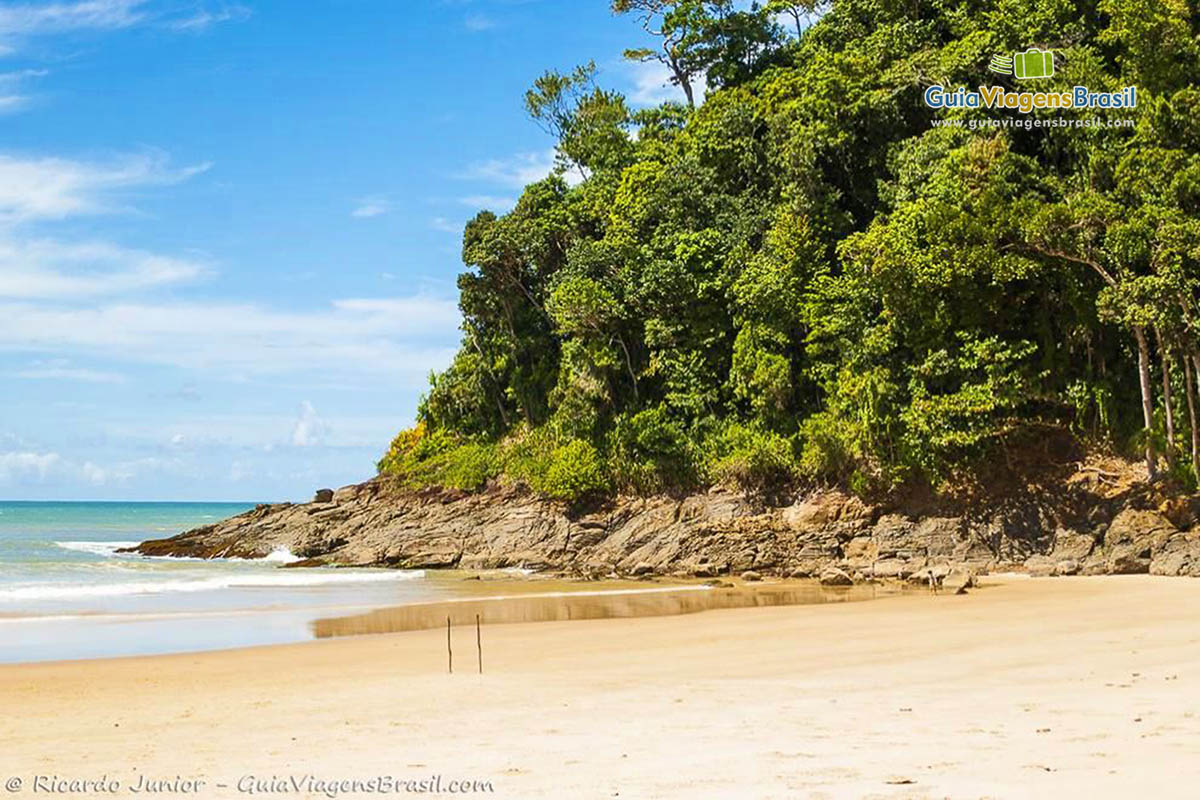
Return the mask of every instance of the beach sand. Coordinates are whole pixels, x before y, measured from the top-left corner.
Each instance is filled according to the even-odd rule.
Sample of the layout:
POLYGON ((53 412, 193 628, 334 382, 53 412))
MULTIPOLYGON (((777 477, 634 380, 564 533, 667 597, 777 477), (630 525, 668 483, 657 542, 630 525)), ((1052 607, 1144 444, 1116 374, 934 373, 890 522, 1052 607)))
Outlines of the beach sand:
MULTIPOLYGON (((483 628, 485 675, 477 675, 473 627, 453 630, 457 672, 446 675, 445 630, 426 630, 224 652, 0 667, 0 781, 23 780, 14 797, 31 796, 35 775, 121 781, 120 797, 143 777, 203 779, 200 796, 238 796, 248 777, 365 779, 378 775, 488 781, 499 798, 925 798, 1195 797, 1200 767, 1200 581, 1133 576, 1056 579, 991 578, 967 596, 908 595, 858 603, 720 610, 682 616, 497 625, 483 628)), ((303 791, 256 796, 308 796, 303 791)))

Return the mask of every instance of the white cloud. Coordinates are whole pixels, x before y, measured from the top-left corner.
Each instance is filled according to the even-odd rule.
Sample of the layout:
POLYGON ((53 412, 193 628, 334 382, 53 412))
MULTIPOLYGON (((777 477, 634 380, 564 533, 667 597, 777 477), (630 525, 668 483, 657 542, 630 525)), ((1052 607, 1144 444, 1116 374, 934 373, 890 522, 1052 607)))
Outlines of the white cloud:
POLYGON ((177 183, 207 169, 207 165, 173 169, 162 154, 147 153, 100 164, 56 158, 25 158, 0 154, 0 298, 31 300, 35 299, 95 297, 135 291, 193 280, 207 272, 206 266, 197 261, 126 248, 106 241, 66 241, 50 238, 31 238, 22 234, 21 228, 35 223, 122 210, 116 196, 123 189, 177 183))
POLYGON ((483 180, 519 189, 548 176, 555 167, 555 152, 552 148, 541 152, 521 153, 509 158, 487 160, 470 166, 460 177, 467 179, 483 180))
POLYGON ((446 233, 461 234, 464 226, 462 223, 457 223, 444 217, 439 216, 432 219, 430 224, 433 229, 446 233))
POLYGON ((33 2, 11 3, 0 6, 0 57, 11 55, 19 50, 16 43, 32 37, 67 34, 79 31, 112 31, 143 24, 156 25, 179 32, 202 32, 219 23, 246 20, 251 12, 247 7, 236 4, 222 5, 216 8, 200 7, 187 15, 181 15, 182 8, 152 11, 148 0, 64 0, 59 2, 33 2))
POLYGON ((178 467, 178 462, 154 457, 146 457, 105 464, 98 464, 91 460, 80 461, 65 457, 56 452, 42 452, 30 450, 0 452, 0 487, 29 486, 40 484, 69 485, 95 487, 118 486, 127 484, 141 473, 158 474, 165 469, 178 467))
POLYGON ((293 445, 297 447, 309 447, 321 445, 327 432, 327 424, 320 418, 311 402, 305 400, 301 406, 300 416, 294 427, 291 439, 293 445))
POLYGON ((225 379, 238 375, 321 374, 395 374, 417 383, 432 369, 443 368, 452 354, 460 314, 454 300, 415 296, 403 298, 338 300, 326 308, 307 311, 281 311, 252 304, 198 303, 147 304, 119 303, 83 308, 64 307, 56 304, 0 303, 0 351, 42 353, 79 360, 80 355, 138 363, 217 371, 225 379))
POLYGON ((506 210, 510 209, 515 205, 516 201, 515 197, 481 194, 459 198, 459 202, 463 205, 476 209, 499 210, 506 210))
MULTIPOLYGON (((305 417, 305 406, 301 405, 298 413, 222 413, 209 409, 186 416, 173 416, 166 420, 107 420, 102 422, 98 438, 102 442, 118 442, 131 448, 143 450, 163 450, 171 453, 192 452, 258 454, 295 446, 294 437, 298 423, 305 417)), ((381 415, 364 414, 360 409, 342 407, 338 415, 317 414, 319 426, 308 428, 309 434, 320 433, 320 446, 326 450, 368 449, 373 451, 385 446, 396 431, 413 423, 411 415, 400 413, 381 415)), ((38 446, 13 442, 6 449, 37 450, 38 446)))
POLYGON ((180 182, 208 169, 210 165, 204 164, 183 168, 170 168, 163 154, 150 153, 123 158, 108 164, 90 163, 56 158, 20 158, 0 154, 0 222, 14 223, 50 219, 61 219, 74 214, 113 212, 121 209, 111 203, 112 195, 118 190, 139 186, 168 185, 180 182))
POLYGON ((133 291, 194 280, 207 270, 201 263, 121 247, 105 242, 66 243, 48 239, 30 240, 0 236, 0 298, 19 299, 93 297, 133 291))
POLYGON ((467 16, 464 20, 464 26, 468 31, 475 32, 480 32, 491 29, 496 27, 497 23, 491 18, 486 15, 479 13, 475 13, 467 16))
MULTIPOLYGON (((84 481, 94 486, 103 486, 110 482, 115 476, 110 475, 109 471, 97 465, 90 461, 86 461, 80 469, 84 481)), ((122 474, 125 480, 133 476, 132 472, 127 471, 122 474)))
POLYGON ((140 9, 145 5, 145 0, 78 0, 73 2, 31 3, 13 4, 0 7, 0 35, 19 35, 42 34, 84 29, 113 29, 127 27, 142 20, 145 16, 140 9))
POLYGON ((24 69, 22 70, 12 71, 0 73, 0 86, 12 86, 32 78, 43 77, 50 73, 44 69, 24 69))
POLYGON ((71 381, 87 383, 125 383, 125 376, 116 373, 70 366, 66 360, 55 360, 43 365, 38 365, 12 373, 15 378, 34 380, 54 380, 71 381))
POLYGON ((252 13, 249 8, 239 5, 233 5, 213 11, 202 9, 191 16, 168 21, 167 26, 175 31, 201 32, 206 30, 214 25, 226 22, 240 22, 249 19, 252 13))
POLYGON ((40 453, 36 452, 9 451, 0 453, 0 484, 32 479, 44 480, 51 470, 62 462, 61 456, 53 452, 40 453))
POLYGON ((357 201, 357 205, 351 213, 351 216, 358 218, 370 218, 382 215, 386 213, 391 209, 386 198, 376 195, 361 198, 357 201))
MULTIPOLYGON (((0 73, 0 114, 10 113, 21 110, 29 104, 30 99, 28 95, 21 93, 25 83, 32 79, 45 76, 48 71, 39 69, 27 69, 23 70, 0 73)), ((0 55, 4 55, 3 50, 0 48, 0 55)))
MULTIPOLYGON (((681 88, 671 83, 672 73, 666 65, 656 61, 641 62, 635 61, 623 61, 620 68, 631 85, 628 97, 633 104, 643 106, 655 106, 668 101, 685 102, 685 96, 681 88)), ((707 87, 703 76, 697 76, 693 81, 693 91, 698 102, 707 95, 707 87)))

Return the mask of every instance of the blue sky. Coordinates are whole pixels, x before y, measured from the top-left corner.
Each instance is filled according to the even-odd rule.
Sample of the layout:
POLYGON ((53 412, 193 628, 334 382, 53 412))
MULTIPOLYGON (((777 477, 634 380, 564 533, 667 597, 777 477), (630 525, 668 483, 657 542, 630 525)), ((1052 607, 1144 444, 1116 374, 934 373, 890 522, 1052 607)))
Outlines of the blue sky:
POLYGON ((641 44, 635 21, 612 17, 606 0, 249 0, 244 3, 177 0, 61 0, 0 4, 0 403, 0 499, 304 499, 316 488, 364 480, 392 434, 411 423, 428 372, 446 365, 459 339, 455 291, 461 225, 482 206, 503 212, 524 184, 549 172, 552 143, 522 112, 522 93, 541 71, 596 60, 603 83, 642 105, 674 94, 658 70, 621 61, 622 49, 641 44))

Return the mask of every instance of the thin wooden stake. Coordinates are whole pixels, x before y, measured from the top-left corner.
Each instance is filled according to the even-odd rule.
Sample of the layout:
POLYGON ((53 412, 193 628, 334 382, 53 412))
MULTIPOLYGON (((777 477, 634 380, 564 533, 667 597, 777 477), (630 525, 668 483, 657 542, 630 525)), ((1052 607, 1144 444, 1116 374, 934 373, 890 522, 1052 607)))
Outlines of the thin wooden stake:
POLYGON ((446 638, 448 657, 448 669, 449 673, 453 674, 453 660, 451 642, 451 621, 448 615, 446 623, 446 630, 447 634, 446 638))
POLYGON ((476 614, 477 649, 478 655, 478 668, 479 674, 483 674, 482 658, 481 635, 480 615, 476 614))

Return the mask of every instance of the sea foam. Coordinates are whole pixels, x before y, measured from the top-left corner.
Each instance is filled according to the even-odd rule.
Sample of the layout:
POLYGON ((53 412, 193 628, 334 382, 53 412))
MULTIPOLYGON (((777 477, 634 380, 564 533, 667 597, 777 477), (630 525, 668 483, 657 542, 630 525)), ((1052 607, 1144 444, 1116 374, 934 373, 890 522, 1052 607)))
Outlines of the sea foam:
POLYGON ((301 571, 286 571, 275 574, 232 574, 196 579, 102 583, 88 585, 70 584, 27 584, 0 588, 0 601, 50 600, 84 598, 115 597, 135 595, 202 592, 229 589, 282 588, 300 588, 340 584, 373 583, 410 580, 423 578, 425 574, 422 570, 367 572, 332 570, 305 570, 301 571))
POLYGON ((103 557, 121 557, 163 559, 179 561, 256 561, 287 564, 302 560, 299 556, 294 555, 285 547, 277 547, 270 554, 258 559, 228 558, 203 559, 171 556, 143 556, 137 553, 118 553, 117 551, 136 547, 141 543, 137 541, 103 542, 92 541, 58 541, 54 544, 63 549, 91 554, 103 557))

